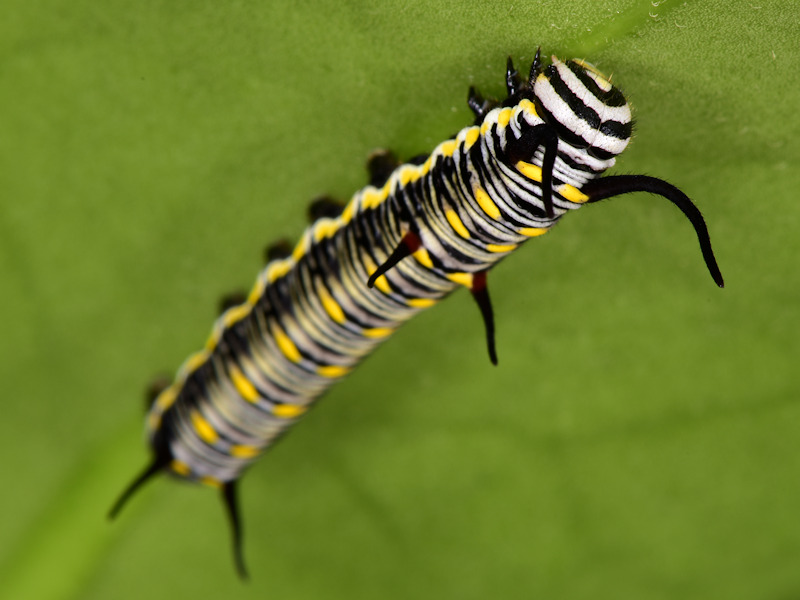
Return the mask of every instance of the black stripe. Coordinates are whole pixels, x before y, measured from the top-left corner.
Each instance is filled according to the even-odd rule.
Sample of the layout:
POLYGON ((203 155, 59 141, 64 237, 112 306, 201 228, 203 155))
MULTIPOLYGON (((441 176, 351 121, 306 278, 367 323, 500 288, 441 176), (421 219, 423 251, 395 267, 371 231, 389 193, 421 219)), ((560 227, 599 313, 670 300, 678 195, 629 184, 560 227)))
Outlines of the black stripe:
POLYGON ((573 60, 566 61, 567 66, 593 95, 604 104, 610 107, 620 107, 625 105, 627 101, 621 91, 613 86, 608 90, 603 90, 589 74, 586 68, 581 66, 573 60))
POLYGON ((554 65, 550 65, 546 71, 547 76, 550 83, 555 91, 564 101, 569 107, 572 113, 588 123, 594 129, 598 129, 601 124, 601 120, 597 112, 582 101, 561 77, 557 69, 554 65))

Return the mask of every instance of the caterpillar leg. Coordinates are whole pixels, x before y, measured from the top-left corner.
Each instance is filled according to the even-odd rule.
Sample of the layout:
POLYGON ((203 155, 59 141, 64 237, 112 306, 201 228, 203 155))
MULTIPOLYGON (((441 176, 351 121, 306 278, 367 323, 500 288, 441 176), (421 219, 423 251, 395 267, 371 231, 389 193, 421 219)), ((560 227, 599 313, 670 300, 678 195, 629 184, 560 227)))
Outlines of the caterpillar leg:
POLYGON ((229 309, 242 304, 247 301, 247 295, 243 290, 238 290, 223 296, 220 300, 218 306, 218 314, 222 314, 229 309))
POLYGON ((394 170, 402 163, 392 151, 380 149, 373 152, 368 158, 366 166, 369 176, 369 185, 380 188, 386 183, 394 170))
POLYGON ((499 104, 497 101, 484 98, 473 86, 469 86, 467 103, 469 107, 475 115, 474 125, 480 125, 487 114, 499 104))
POLYGON ((230 522, 232 538, 232 545, 234 556, 234 561, 237 572, 241 578, 246 580, 249 576, 244 561, 242 523, 239 508, 237 488, 238 480, 233 480, 224 484, 221 489, 222 493, 222 500, 230 522))
POLYGON ((616 175, 599 178, 588 183, 582 190, 589 198, 588 203, 597 202, 627 193, 640 191, 647 192, 664 197, 678 207, 688 219, 694 228, 701 248, 701 252, 709 272, 716 284, 720 287, 724 287, 724 281, 713 252, 707 227, 700 211, 681 190, 665 181, 654 177, 642 175, 616 175))
POLYGON ((267 247, 264 252, 264 257, 266 264, 274 260, 278 260, 288 258, 292 252, 292 247, 290 242, 286 239, 281 239, 267 247))
POLYGON ((344 209, 344 204, 328 196, 322 196, 312 201, 309 205, 307 212, 308 219, 311 224, 322 218, 335 218, 341 215, 344 209))

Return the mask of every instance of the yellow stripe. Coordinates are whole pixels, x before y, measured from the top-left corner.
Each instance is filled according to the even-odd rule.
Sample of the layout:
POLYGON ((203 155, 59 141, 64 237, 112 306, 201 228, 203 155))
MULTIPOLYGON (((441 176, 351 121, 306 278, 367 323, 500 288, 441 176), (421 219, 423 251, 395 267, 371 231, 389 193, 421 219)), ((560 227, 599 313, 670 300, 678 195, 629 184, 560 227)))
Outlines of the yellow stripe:
POLYGON ((521 228, 519 231, 520 234, 529 237, 536 237, 545 234, 550 230, 547 228, 521 228))
POLYGON ((474 276, 470 273, 451 273, 446 275, 448 279, 456 283, 464 286, 470 288, 472 287, 474 276))
POLYGON ((522 161, 518 161, 515 166, 518 170, 527 178, 534 181, 541 182, 542 178, 541 168, 536 165, 522 161))
POLYGON ((273 336, 281 352, 285 356, 291 361, 297 363, 303 358, 296 346, 288 336, 283 332, 281 328, 276 325, 273 328, 273 336))
POLYGON ((191 471, 189 466, 185 463, 176 459, 173 459, 170 464, 170 469, 177 474, 185 477, 189 475, 191 471))
POLYGON ((486 191, 479 187, 475 187, 474 192, 475 198, 481 209, 490 217, 495 220, 499 219, 501 213, 498 207, 492 200, 486 191))
POLYGON ((486 250, 495 253, 499 253, 508 252, 513 250, 518 246, 514 245, 506 245, 490 244, 486 244, 486 250))
POLYGON ((470 236, 469 232, 466 228, 461 220, 455 211, 451 209, 447 209, 445 212, 446 219, 459 236, 463 238, 468 239, 470 236))
POLYGON ((321 302, 326 313, 336 322, 340 324, 346 322, 346 317, 341 307, 333 298, 321 282, 317 287, 317 291, 321 302))
POLYGON ((240 395, 249 402, 253 403, 257 402, 260 396, 256 388, 245 376, 236 365, 232 364, 229 367, 229 372, 231 380, 240 395))
POLYGON ((272 413, 274 416, 282 418, 294 418, 303 414, 307 409, 303 406, 288 404, 280 404, 274 406, 272 413))
POLYGON ((393 329, 387 328, 372 328, 368 329, 364 329, 362 332, 365 337, 372 338, 382 338, 387 336, 393 333, 393 329))
POLYGON ((247 445, 231 445, 229 452, 232 457, 247 459, 255 457, 259 454, 260 450, 256 447, 247 445))
POLYGON ((421 247, 412 254, 418 262, 425 267, 429 269, 433 269, 433 264, 429 254, 425 248, 421 247))
POLYGON ((567 200, 574 203, 584 203, 590 198, 578 189, 570 184, 564 184, 557 188, 556 189, 557 193, 567 200))
POLYGON ((335 378, 343 376, 350 372, 350 369, 346 367, 334 365, 330 365, 326 366, 322 366, 318 367, 317 372, 318 375, 329 378, 335 378))
POLYGON ((410 307, 419 308, 427 308, 432 306, 436 304, 437 300, 425 298, 420 298, 416 299, 411 299, 406 302, 410 307))
POLYGON ((193 427, 202 440, 209 444, 214 444, 218 441, 219 437, 217 433, 208 421, 196 410, 192 410, 190 416, 193 427))

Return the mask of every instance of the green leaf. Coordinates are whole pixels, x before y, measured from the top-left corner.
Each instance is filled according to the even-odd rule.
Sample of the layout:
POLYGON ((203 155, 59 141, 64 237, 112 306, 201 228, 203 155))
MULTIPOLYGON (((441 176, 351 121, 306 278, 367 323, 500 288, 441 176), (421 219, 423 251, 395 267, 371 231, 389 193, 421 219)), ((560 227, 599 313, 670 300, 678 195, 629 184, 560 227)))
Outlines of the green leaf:
POLYGON ((561 2, 143 2, 10 2, 0 26, 0 273, 4 322, 0 372, 6 388, 1 449, 6 463, 0 534, 0 597, 17 599, 226 597, 287 598, 788 598, 800 591, 800 482, 797 237, 800 146, 798 12, 791 2, 584 0, 561 2), (301 234, 307 201, 325 192, 345 198, 365 183, 364 157, 385 146, 407 157, 428 150, 472 120, 465 102, 468 85, 500 96, 507 54, 526 67, 539 45, 545 55, 582 56, 613 77, 636 108, 636 137, 615 171, 661 176, 685 190, 704 212, 728 287, 719 291, 706 273, 692 231, 680 214, 665 201, 639 195, 585 208, 518 252, 491 274, 500 363, 495 369, 487 360, 479 316, 467 295, 461 292, 411 322, 323 401, 316 410, 242 480, 249 584, 235 578, 224 516, 214 492, 161 479, 147 487, 112 525, 104 516, 116 496, 148 459, 142 439, 142 391, 156 373, 173 371, 207 337, 220 295, 252 285, 266 243, 301 234))

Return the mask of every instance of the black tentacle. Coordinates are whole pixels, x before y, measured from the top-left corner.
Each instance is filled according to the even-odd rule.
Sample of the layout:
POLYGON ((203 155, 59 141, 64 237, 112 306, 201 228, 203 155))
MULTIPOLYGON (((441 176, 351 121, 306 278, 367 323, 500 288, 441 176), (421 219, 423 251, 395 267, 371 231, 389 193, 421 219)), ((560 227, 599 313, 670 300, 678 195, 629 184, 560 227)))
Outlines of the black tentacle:
POLYGON ((233 480, 226 483, 222 486, 222 500, 229 518, 232 536, 232 545, 234 556, 234 561, 237 572, 241 578, 245 580, 249 578, 243 555, 243 542, 242 523, 238 505, 237 486, 238 480, 233 480))
POLYGON ((589 203, 597 202, 613 197, 632 192, 647 192, 661 196, 670 201, 680 209, 694 227, 705 263, 714 281, 720 288, 724 287, 724 281, 712 249, 709 233, 704 218, 699 210, 684 192, 664 180, 644 175, 616 175, 599 178, 587 184, 582 191, 589 196, 589 203))
POLYGON ((485 328, 488 353, 493 366, 498 364, 495 342, 495 330, 493 312, 487 284, 487 270, 474 274, 473 281, 470 291, 480 310, 483 320, 485 328))
POLYGON ((412 254, 421 246, 421 241, 418 235, 412 232, 407 232, 398 245, 384 263, 381 264, 373 274, 369 277, 368 284, 370 288, 374 287, 376 281, 380 276, 384 274, 404 258, 412 254))

